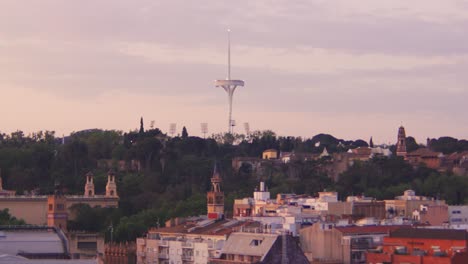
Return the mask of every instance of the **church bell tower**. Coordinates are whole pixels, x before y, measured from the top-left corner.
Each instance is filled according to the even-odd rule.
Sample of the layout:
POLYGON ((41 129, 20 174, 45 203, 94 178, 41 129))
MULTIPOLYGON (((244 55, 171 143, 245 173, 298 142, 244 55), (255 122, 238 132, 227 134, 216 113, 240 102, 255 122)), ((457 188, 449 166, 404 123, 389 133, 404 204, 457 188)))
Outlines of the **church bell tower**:
POLYGON ((220 186, 222 179, 221 180, 216 164, 215 166, 213 176, 211 179, 211 190, 207 194, 207 213, 209 219, 219 219, 223 218, 224 214, 224 194, 221 190, 220 186))
POLYGON ((398 131, 398 135, 396 149, 396 155, 399 156, 403 157, 405 158, 407 153, 406 144, 406 137, 405 128, 402 126, 400 126, 398 131))

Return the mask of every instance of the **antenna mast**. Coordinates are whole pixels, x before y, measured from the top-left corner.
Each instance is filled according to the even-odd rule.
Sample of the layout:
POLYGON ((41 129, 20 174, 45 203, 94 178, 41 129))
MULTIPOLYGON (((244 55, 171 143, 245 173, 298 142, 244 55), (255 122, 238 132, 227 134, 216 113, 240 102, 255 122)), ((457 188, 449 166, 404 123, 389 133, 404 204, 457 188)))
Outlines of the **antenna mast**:
POLYGON ((235 90, 239 85, 239 87, 243 87, 244 85, 244 81, 240 80, 231 80, 231 56, 230 33, 230 29, 227 30, 228 36, 228 65, 227 79, 225 80, 216 80, 215 82, 215 86, 217 87, 221 87, 227 92, 228 96, 229 109, 228 122, 228 133, 232 134, 233 130, 233 126, 235 126, 235 122, 232 119, 232 107, 233 95, 235 90))
POLYGON ((228 40, 228 73, 227 80, 231 80, 231 59, 230 42, 230 29, 227 30, 228 40))

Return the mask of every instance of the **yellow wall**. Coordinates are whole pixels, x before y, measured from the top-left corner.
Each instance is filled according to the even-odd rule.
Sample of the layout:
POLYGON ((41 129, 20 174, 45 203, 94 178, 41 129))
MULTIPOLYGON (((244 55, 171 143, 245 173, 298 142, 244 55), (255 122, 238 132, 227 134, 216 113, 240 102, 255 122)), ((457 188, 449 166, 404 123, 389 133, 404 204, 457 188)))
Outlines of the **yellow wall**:
MULTIPOLYGON (((10 196, 8 197, 0 197, 0 210, 8 208, 11 215, 19 219, 25 220, 27 224, 42 225, 47 225, 47 196, 35 196, 31 197, 25 196, 10 196)), ((81 196, 67 196, 67 208, 69 209, 75 204, 82 203, 90 205, 90 207, 118 207, 118 198, 109 198, 102 196, 87 197, 81 196)), ((73 219, 74 215, 68 210, 69 215, 69 219, 73 219)))
POLYGON ((275 150, 265 150, 262 155, 262 158, 265 159, 276 159, 278 158, 277 151, 275 150))
POLYGON ((47 196, 39 196, 41 197, 22 198, 24 197, 19 198, 3 197, 0 198, 0 209, 2 210, 8 207, 10 215, 11 215, 19 219, 25 220, 27 224, 43 225, 47 224, 47 196))

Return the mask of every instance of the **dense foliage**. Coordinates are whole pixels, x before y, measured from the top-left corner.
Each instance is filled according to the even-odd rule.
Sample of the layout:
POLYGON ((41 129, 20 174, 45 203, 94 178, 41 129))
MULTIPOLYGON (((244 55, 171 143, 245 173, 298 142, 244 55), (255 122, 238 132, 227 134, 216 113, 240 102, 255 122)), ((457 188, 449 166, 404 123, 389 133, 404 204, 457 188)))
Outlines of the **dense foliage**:
MULTIPOLYGON (((49 131, 25 135, 20 130, 9 135, 0 134, 0 166, 5 189, 15 189, 19 193, 52 193, 54 184, 58 182, 66 188, 65 192, 71 194, 82 194, 84 190, 85 173, 93 171, 97 194, 104 193, 108 167, 103 165, 110 161, 117 170, 118 191, 120 198, 119 209, 95 208, 80 204, 73 209, 77 218, 68 225, 72 229, 79 229, 105 233, 108 240, 112 231, 114 241, 132 240, 145 232, 149 226, 163 225, 164 221, 172 217, 202 214, 206 213, 205 193, 210 189, 210 180, 215 162, 221 172, 226 199, 226 210, 232 210, 233 199, 250 196, 260 180, 266 181, 272 195, 287 192, 314 194, 325 189, 338 191, 341 197, 352 194, 363 194, 382 199, 399 195, 406 189, 413 188, 420 194, 440 197, 453 204, 468 202, 468 179, 438 173, 424 167, 415 170, 398 158, 382 158, 355 164, 341 176, 339 182, 333 183, 323 169, 330 162, 327 158, 311 161, 296 161, 281 165, 266 162, 259 171, 245 164, 237 171, 232 170, 232 158, 237 156, 260 157, 263 150, 273 148, 283 152, 310 153, 321 153, 325 147, 330 153, 347 151, 351 148, 368 145, 364 140, 346 141, 322 133, 306 140, 298 137, 277 137, 273 131, 255 131, 248 136, 242 135, 218 134, 206 139, 190 136, 185 126, 180 137, 169 137, 158 129, 145 130, 143 120, 140 120, 140 130, 126 133, 118 131, 89 130, 73 133, 65 138, 55 137, 54 133, 49 131), (127 163, 127 169, 118 169, 120 161, 127 163), (140 165, 139 169, 131 168, 132 161, 140 165)), ((441 138, 430 143, 445 153, 457 150, 468 150, 464 140, 445 146, 446 138, 441 138)), ((408 138, 411 150, 420 147, 415 141, 408 138)))
POLYGON ((8 208, 4 208, 6 209, 0 210, 0 225, 24 225, 26 224, 24 220, 15 218, 10 215, 8 208))

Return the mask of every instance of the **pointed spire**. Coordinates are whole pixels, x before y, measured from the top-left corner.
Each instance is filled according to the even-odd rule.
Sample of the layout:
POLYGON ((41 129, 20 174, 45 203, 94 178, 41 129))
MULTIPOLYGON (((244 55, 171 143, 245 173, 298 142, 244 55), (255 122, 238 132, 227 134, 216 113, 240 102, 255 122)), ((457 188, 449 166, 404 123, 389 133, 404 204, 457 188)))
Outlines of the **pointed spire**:
POLYGON ((216 160, 214 164, 213 175, 211 181, 211 190, 207 194, 207 211, 209 219, 221 219, 224 214, 224 194, 221 190, 220 185, 222 181, 219 174, 216 160))
POLYGON ((227 28, 228 38, 228 73, 227 80, 230 80, 231 78, 231 60, 230 43, 230 31, 232 30, 228 29, 227 28))
POLYGON ((372 148, 374 147, 373 139, 371 135, 371 137, 369 143, 369 147, 372 148))
POLYGON ((217 165, 217 161, 215 161, 213 172, 212 178, 220 178, 220 176, 217 165))
POLYGON ((220 192, 221 191, 220 186, 220 184, 222 180, 219 173, 217 165, 217 162, 215 161, 214 169, 213 171, 213 175, 211 179, 211 183, 212 185, 211 187, 212 191, 216 192, 220 192))

